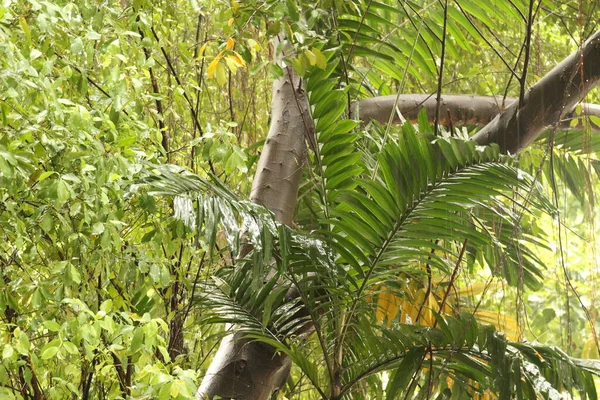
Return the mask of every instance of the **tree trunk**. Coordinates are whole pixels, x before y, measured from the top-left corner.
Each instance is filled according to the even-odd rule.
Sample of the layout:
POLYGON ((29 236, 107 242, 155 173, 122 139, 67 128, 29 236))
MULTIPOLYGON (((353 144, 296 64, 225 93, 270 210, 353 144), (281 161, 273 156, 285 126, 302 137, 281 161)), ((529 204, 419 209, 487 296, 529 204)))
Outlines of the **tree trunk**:
MULTIPOLYGON (((285 224, 291 225, 299 187, 306 159, 305 136, 314 135, 314 124, 309 113, 309 106, 301 80, 290 67, 286 67, 283 76, 274 82, 272 92, 271 125, 257 168, 251 193, 251 200, 266 207, 274 213, 277 220, 285 224)), ((208 370, 196 395, 198 399, 219 397, 225 399, 266 400, 286 382, 291 365, 291 360, 283 354, 276 354, 271 346, 255 341, 245 340, 241 334, 235 333, 224 338, 208 370)))
MULTIPOLYGON (((523 104, 514 101, 501 113, 487 123, 500 109, 495 98, 476 96, 443 96, 442 122, 488 124, 472 138, 480 144, 498 143, 503 151, 513 153, 519 151, 532 142, 545 127, 559 122, 585 95, 600 80, 600 31, 579 49, 563 61, 533 87, 525 96, 523 104)), ((286 68, 284 75, 273 83, 272 118, 270 129, 258 166, 251 194, 252 200, 269 208, 280 222, 291 224, 300 180, 306 159, 305 136, 313 135, 314 127, 308 113, 309 105, 300 81, 291 68, 286 68)), ((225 399, 268 400, 285 382, 292 364, 287 356, 275 353, 272 347, 259 342, 246 340, 240 333, 233 333, 223 339, 196 395, 198 399, 219 397, 225 399)), ((360 118, 366 121, 374 119, 387 123, 397 97, 392 97, 363 100, 358 105, 360 118)), ((436 103, 411 95, 397 105, 403 117, 412 120, 416 119, 418 105, 422 103, 428 110, 436 103)))
POLYGON ((600 80, 600 30, 584 43, 582 47, 574 52, 548 73, 527 92, 522 103, 518 102, 513 103, 480 131, 471 138, 479 144, 498 143, 502 152, 517 153, 534 141, 545 127, 558 123, 565 114, 571 111, 600 80))

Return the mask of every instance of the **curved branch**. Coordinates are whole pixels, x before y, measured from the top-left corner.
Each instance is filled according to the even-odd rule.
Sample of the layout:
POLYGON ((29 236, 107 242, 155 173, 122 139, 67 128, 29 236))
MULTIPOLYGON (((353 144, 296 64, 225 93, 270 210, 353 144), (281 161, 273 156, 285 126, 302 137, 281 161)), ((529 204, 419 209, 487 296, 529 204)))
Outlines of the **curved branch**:
MULTIPOLYGON (((439 124, 445 126, 469 125, 486 126, 502 111, 504 99, 504 110, 518 99, 511 97, 504 98, 500 96, 484 96, 460 94, 456 95, 443 95, 441 99, 440 116, 439 124)), ((402 123, 402 118, 416 123, 418 114, 424 107, 428 119, 432 124, 435 119, 436 100, 434 94, 401 94, 398 98, 398 103, 392 123, 402 123)), ((360 119, 364 124, 375 121, 386 125, 393 110, 397 95, 391 95, 365 99, 355 103, 350 115, 350 119, 360 119)), ((579 116, 573 111, 562 116, 558 129, 580 129, 582 125, 582 119, 589 116, 600 117, 600 104, 594 104, 582 103, 582 110, 579 116), (577 125, 571 127, 570 122, 574 119, 579 119, 577 125)), ((591 123, 592 129, 600 131, 600 124, 591 123)))
POLYGON ((545 127, 556 124, 580 102, 590 90, 600 82, 600 30, 591 37, 577 50, 555 67, 531 88, 526 94, 522 102, 514 102, 472 138, 476 142, 480 144, 498 143, 502 152, 517 153, 536 139, 545 127))
MULTIPOLYGON (((309 106, 302 80, 290 67, 286 67, 285 72, 280 78, 274 81, 272 86, 271 125, 258 164, 250 196, 253 202, 264 206, 274 213, 277 221, 291 226, 299 187, 307 157, 306 140, 314 134, 314 122, 309 116, 309 106)), ((247 338, 243 331, 233 329, 234 333, 223 338, 217 351, 196 394, 197 399, 228 398, 262 400, 269 399, 286 382, 291 366, 291 360, 287 355, 279 353, 272 346, 247 338)), ((279 56, 284 45, 275 39, 275 49, 279 56)))
MULTIPOLYGON (((576 115, 573 110, 586 94, 600 82, 600 30, 587 40, 584 44, 555 67, 539 81, 526 93, 522 102, 510 97, 505 99, 499 96, 445 95, 441 100, 440 124, 448 126, 459 124, 473 124, 485 127, 471 138, 480 144, 498 143, 502 152, 517 153, 535 140, 546 127, 554 125, 559 129, 571 129, 570 120, 589 116, 600 117, 600 105, 592 104, 583 104, 582 115, 576 115)), ((425 108, 429 122, 435 120, 436 101, 433 95, 392 95, 361 100, 352 106, 350 118, 361 120, 365 123, 375 120, 383 124, 388 122, 390 114, 395 113, 392 123, 400 123, 405 120, 416 121, 419 111, 425 108), (397 96, 397 106, 394 111, 397 96)), ((592 129, 600 131, 600 125, 591 122, 592 129)), ((581 128, 582 124, 580 120, 573 128, 581 128)))

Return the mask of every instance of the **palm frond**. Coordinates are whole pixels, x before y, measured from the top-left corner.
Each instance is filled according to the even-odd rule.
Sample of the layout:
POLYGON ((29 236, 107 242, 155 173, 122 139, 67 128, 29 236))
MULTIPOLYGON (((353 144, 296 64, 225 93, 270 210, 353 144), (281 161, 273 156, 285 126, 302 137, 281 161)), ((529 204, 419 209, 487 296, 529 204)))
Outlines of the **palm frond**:
POLYGON ((568 356, 554 347, 507 341, 502 333, 496 332, 493 326, 479 325, 472 315, 464 313, 456 317, 436 315, 440 328, 433 328, 405 325, 393 329, 381 328, 377 331, 370 329, 355 332, 360 335, 360 343, 356 343, 344 369, 346 382, 343 393, 352 394, 351 398, 363 398, 357 394, 357 383, 383 371, 390 371, 386 392, 388 399, 420 397, 428 394, 434 398, 445 393, 451 394, 456 398, 472 398, 485 393, 504 398, 508 398, 537 399, 539 395, 549 398, 562 398, 560 392, 576 390, 583 398, 597 398, 592 376, 598 373, 599 361, 581 360, 568 356))
MULTIPOLYGON (((541 262, 531 250, 521 246, 521 242, 531 239, 519 226, 520 214, 533 204, 529 199, 535 199, 535 205, 548 212, 554 212, 551 205, 541 192, 531 176, 504 163, 495 147, 479 148, 472 142, 455 139, 437 139, 433 142, 416 134, 411 125, 405 125, 397 143, 387 145, 379 156, 380 173, 375 181, 360 180, 355 191, 344 190, 339 194, 340 202, 331 212, 333 218, 329 221, 334 227, 335 248, 345 247, 346 254, 340 255, 339 262, 351 265, 358 280, 366 280, 392 269, 399 271, 426 264, 447 273, 453 268, 458 256, 459 243, 468 242, 468 258, 487 264, 494 274, 504 276, 510 284, 515 284, 519 268, 525 269, 525 284, 536 288, 539 284, 541 262), (515 189, 527 195, 518 201, 512 197, 515 189)), ((363 287, 371 287, 375 282, 363 282, 363 287)))

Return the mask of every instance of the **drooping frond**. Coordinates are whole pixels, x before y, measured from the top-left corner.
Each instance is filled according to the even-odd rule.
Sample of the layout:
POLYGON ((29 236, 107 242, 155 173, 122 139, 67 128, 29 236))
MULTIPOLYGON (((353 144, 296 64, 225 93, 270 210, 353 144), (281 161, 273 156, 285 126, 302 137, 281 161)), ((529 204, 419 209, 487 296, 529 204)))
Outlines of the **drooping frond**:
POLYGON ((478 394, 501 398, 537 399, 539 395, 545 398, 562 398, 561 391, 577 391, 584 398, 597 398, 592 376, 598 374, 600 365, 597 361, 581 360, 571 357, 553 347, 535 344, 510 342, 492 326, 479 325, 472 315, 463 313, 455 317, 435 315, 439 324, 436 328, 405 325, 392 329, 382 328, 368 336, 361 337, 360 344, 356 345, 350 361, 345 369, 347 381, 343 391, 352 398, 366 398, 356 384, 383 371, 390 371, 386 389, 387 399, 410 398, 428 395, 432 398, 446 398, 451 395, 455 398, 477 398, 478 394), (378 358, 368 354, 372 349, 377 349, 378 358))
POLYGON ((512 284, 516 284, 517 268, 524 268, 526 285, 535 287, 539 284, 540 264, 534 252, 520 245, 522 241, 535 241, 522 230, 519 224, 521 214, 536 205, 548 212, 553 212, 549 201, 542 195, 531 176, 502 162, 496 147, 481 148, 468 141, 440 138, 433 141, 417 135, 410 125, 405 125, 397 143, 387 145, 378 158, 380 172, 375 180, 360 180, 356 190, 340 192, 340 202, 332 212, 334 246, 341 251, 339 262, 350 265, 360 287, 365 288, 375 284, 381 279, 380 275, 414 270, 426 265, 448 273, 454 268, 463 242, 468 248, 467 258, 487 265, 493 274, 503 276, 512 284), (520 197, 512 196, 516 191, 520 197))

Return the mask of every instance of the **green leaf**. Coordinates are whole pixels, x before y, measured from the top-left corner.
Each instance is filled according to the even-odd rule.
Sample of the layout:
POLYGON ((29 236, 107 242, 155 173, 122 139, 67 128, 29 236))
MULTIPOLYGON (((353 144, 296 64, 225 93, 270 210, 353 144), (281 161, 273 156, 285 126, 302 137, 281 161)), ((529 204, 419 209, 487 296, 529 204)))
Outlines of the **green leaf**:
POLYGON ((17 342, 15 347, 18 352, 23 355, 29 355, 30 347, 30 342, 28 337, 26 333, 22 331, 19 332, 19 333, 17 342))
POLYGON ((101 222, 96 222, 92 227, 92 232, 90 232, 94 235, 99 235, 103 233, 105 229, 104 226, 105 225, 101 222))
POLYGON ((113 305, 113 301, 110 299, 106 299, 108 300, 103 301, 101 305, 100 306, 100 310, 108 314, 109 313, 111 312, 113 305))
POLYGON ((14 350, 12 346, 8 344, 5 344, 3 349, 2 356, 4 360, 9 359, 13 356, 14 352, 14 350))
POLYGON ((61 327, 62 326, 55 321, 53 320, 45 320, 47 321, 43 321, 43 325, 49 330, 52 332, 56 332, 60 331, 61 327))
POLYGON ((71 194, 69 185, 62 179, 58 179, 56 182, 56 199, 59 206, 60 207, 70 199, 71 194))
POLYGON ((68 353, 74 355, 78 355, 79 353, 79 352, 76 345, 70 342, 66 341, 65 341, 61 343, 63 344, 62 345, 68 353))
POLYGON ((247 158, 246 154, 240 149, 236 149, 228 158, 225 164, 225 170, 227 174, 231 174, 236 170, 242 173, 248 173, 247 162, 247 158))
POLYGON ((218 65, 216 71, 216 76, 217 82, 219 86, 223 86, 227 81, 227 74, 224 63, 218 63, 218 65))
POLYGON ((425 348, 423 347, 415 346, 406 353, 402 359, 402 360, 391 377, 386 390, 387 391, 386 396, 387 399, 396 399, 398 394, 402 393, 402 389, 407 388, 409 380, 411 379, 413 375, 422 365, 425 355, 425 348))
POLYGON ((44 360, 50 359, 56 356, 59 350, 59 348, 61 344, 60 340, 54 340, 44 346, 41 351, 41 358, 44 360))
POLYGON ((43 217, 40 225, 42 228, 46 233, 50 233, 53 231, 54 227, 54 220, 50 212, 46 212, 43 217))

